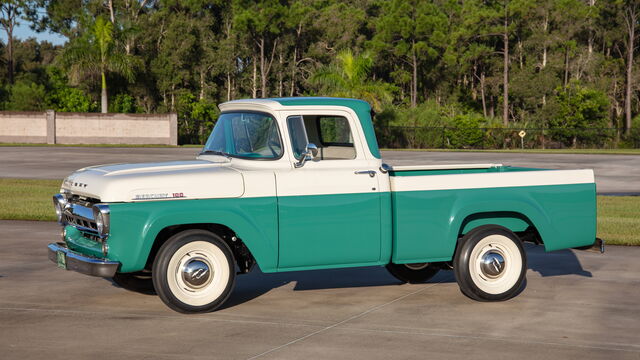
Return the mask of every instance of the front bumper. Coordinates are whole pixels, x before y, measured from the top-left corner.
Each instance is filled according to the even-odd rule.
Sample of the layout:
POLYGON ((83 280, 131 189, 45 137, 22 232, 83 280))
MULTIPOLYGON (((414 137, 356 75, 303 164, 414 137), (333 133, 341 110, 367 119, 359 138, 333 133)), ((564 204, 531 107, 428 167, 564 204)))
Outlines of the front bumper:
POLYGON ((113 277, 121 263, 114 261, 110 261, 105 259, 92 257, 75 252, 69 249, 64 243, 59 242, 57 243, 52 243, 48 245, 48 256, 50 260, 59 265, 58 257, 59 252, 65 258, 64 263, 64 268, 67 270, 71 270, 88 275, 102 277, 113 277))

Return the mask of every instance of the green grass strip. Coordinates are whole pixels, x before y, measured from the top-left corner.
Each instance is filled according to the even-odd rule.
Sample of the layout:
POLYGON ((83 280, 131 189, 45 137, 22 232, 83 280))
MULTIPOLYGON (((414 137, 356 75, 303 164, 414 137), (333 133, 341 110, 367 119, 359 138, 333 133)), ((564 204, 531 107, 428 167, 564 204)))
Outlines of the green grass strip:
POLYGON ((58 180, 15 179, 2 178, 0 181, 0 219, 7 220, 34 220, 55 221, 56 219, 53 207, 52 196, 59 192, 62 181, 58 180))
POLYGON ((640 245, 640 196, 629 196, 625 197, 607 196, 598 196, 598 237, 604 239, 607 244, 630 245, 640 245))
MULTIPOLYGON (((52 196, 60 191, 61 180, 41 180, 0 178, 0 220, 29 220, 52 221, 56 220, 52 204, 52 196)), ((615 196, 598 196, 598 237, 603 238, 609 245, 640 245, 640 197, 636 196, 619 197, 615 196)))

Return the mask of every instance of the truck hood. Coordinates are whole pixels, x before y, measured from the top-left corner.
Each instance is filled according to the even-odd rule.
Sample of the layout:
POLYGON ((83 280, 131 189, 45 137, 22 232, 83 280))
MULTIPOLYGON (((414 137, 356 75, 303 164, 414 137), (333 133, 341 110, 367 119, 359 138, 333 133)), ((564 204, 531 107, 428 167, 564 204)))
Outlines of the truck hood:
POLYGON ((98 199, 102 202, 126 202, 179 199, 226 198, 240 197, 244 192, 244 180, 241 173, 229 167, 229 163, 217 163, 201 160, 177 161, 170 162, 104 165, 84 168, 73 173, 63 181, 62 189, 72 193, 98 199))

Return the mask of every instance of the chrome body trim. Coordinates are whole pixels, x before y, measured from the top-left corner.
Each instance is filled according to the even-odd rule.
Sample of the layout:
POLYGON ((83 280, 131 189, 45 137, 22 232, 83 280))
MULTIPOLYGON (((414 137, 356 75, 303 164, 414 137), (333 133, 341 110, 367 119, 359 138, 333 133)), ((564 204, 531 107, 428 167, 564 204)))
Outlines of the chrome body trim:
POLYGON ((71 250, 63 243, 52 243, 48 245, 48 258, 52 261, 57 264, 57 253, 62 252, 66 259, 66 269, 78 272, 87 275, 101 277, 113 277, 121 263, 115 261, 87 256, 71 250))
POLYGON ((306 162, 306 161, 313 160, 318 154, 318 149, 316 145, 312 143, 308 143, 305 152, 302 153, 299 161, 293 164, 295 168, 299 168, 303 167, 306 162))
POLYGON ((371 177, 375 177, 376 173, 376 171, 372 170, 364 170, 360 171, 356 171, 353 173, 358 174, 367 174, 371 177))

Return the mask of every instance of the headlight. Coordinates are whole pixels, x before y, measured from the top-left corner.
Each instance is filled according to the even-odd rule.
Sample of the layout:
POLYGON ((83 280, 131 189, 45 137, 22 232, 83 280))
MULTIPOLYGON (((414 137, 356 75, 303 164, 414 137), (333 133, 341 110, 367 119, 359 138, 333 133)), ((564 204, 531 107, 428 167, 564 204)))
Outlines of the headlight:
POLYGON ((93 205, 93 211, 94 219, 96 223, 97 230, 100 236, 104 238, 109 235, 110 227, 110 211, 108 205, 101 204, 93 205))
POLYGON ((66 198, 62 195, 61 194, 57 194, 53 196, 53 203, 57 218, 58 223, 62 225, 63 225, 63 213, 67 202, 66 198))
POLYGON ((100 234, 104 234, 104 221, 103 216, 101 212, 98 212, 95 217, 96 225, 97 225, 97 229, 100 234))

